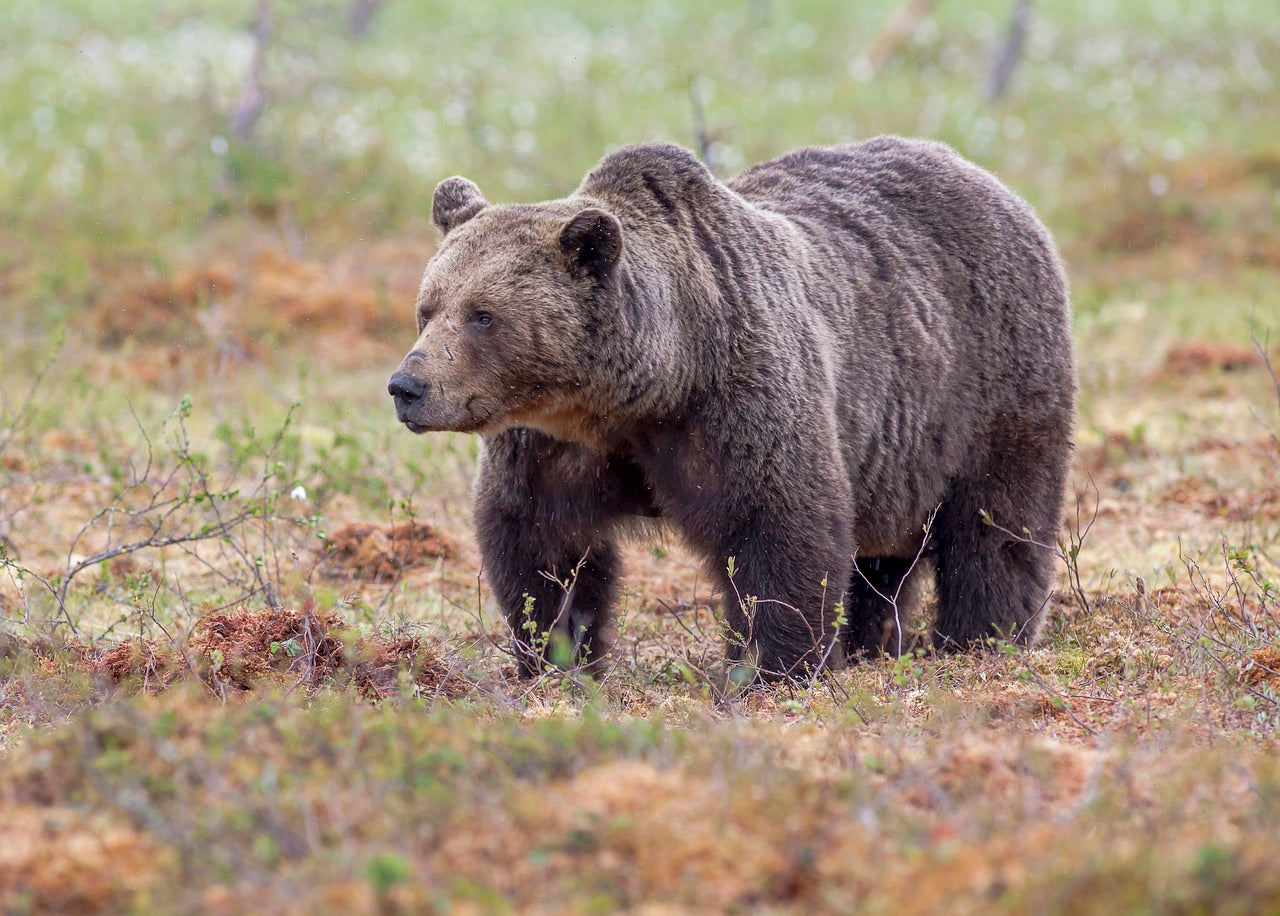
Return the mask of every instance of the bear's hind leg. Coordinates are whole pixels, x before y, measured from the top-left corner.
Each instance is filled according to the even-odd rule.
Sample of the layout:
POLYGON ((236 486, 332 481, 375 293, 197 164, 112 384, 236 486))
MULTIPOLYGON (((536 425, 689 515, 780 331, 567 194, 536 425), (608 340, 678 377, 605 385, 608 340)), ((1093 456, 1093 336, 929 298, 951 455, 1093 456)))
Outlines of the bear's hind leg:
POLYGON ((997 637, 1028 645, 1038 635, 1051 589, 1056 553, 1050 546, 1057 538, 1061 485, 1046 477, 1037 489, 1035 469, 1030 469, 1020 483, 1020 492, 992 492, 989 482, 985 487, 966 482, 957 484, 939 511, 934 529, 935 560, 938 592, 938 611, 933 643, 936 648, 950 650, 964 649, 997 637), (989 513, 994 524, 985 523, 983 513, 989 513))
POLYGON ((849 660, 878 658, 882 653, 899 654, 900 622, 905 622, 911 617, 918 600, 919 586, 927 564, 925 558, 886 558, 858 558, 845 601, 845 616, 844 641, 849 660))

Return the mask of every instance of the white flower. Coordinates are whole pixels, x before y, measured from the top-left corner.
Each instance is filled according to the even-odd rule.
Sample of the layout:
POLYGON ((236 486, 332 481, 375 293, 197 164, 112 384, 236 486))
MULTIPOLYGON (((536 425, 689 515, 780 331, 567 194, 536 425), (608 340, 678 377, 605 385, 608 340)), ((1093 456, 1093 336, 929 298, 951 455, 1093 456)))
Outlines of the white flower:
POLYGON ((307 500, 307 493, 303 485, 299 484, 293 488, 290 494, 291 499, 296 500, 307 500))

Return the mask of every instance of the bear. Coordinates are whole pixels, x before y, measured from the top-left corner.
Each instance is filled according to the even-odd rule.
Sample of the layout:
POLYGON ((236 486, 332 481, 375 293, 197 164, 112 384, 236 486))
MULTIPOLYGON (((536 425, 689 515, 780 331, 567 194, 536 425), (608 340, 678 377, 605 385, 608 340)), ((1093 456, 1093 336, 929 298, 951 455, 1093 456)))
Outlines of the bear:
POLYGON ((413 433, 447 430, 479 433, 482 441, 474 492, 474 520, 485 576, 510 625, 522 674, 542 672, 555 645, 570 646, 574 665, 599 665, 607 654, 609 612, 619 593, 618 537, 643 526, 668 525, 706 562, 723 598, 728 661, 762 680, 798 679, 837 663, 901 648, 900 624, 929 574, 937 591, 932 646, 943 651, 1037 637, 1046 613, 1070 453, 1076 388, 1067 279, 1051 236, 1024 201, 987 172, 936 141, 883 137, 840 146, 799 149, 720 181, 691 151, 662 141, 622 147, 606 155, 568 198, 533 204, 494 205, 465 177, 447 178, 435 189, 431 219, 443 236, 424 273, 416 303, 418 339, 388 382, 398 420, 413 433))

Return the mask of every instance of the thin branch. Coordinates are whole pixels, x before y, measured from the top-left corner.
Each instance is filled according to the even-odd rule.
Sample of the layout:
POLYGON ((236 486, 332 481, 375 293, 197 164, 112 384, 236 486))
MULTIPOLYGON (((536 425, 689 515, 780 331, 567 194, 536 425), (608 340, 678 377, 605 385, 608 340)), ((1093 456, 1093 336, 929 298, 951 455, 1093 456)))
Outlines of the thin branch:
POLYGON ((64 339, 61 335, 53 350, 33 378, 16 410, 11 415, 7 398, 0 391, 0 414, 4 415, 5 427, 0 432, 0 452, 5 449, 25 424, 29 417, 36 393, 57 360, 64 339))
MULTIPOLYGON (((1250 339, 1259 357, 1261 363, 1269 375, 1276 395, 1277 407, 1280 408, 1280 376, 1271 360, 1267 347, 1257 334, 1254 316, 1251 315, 1250 330, 1250 339)), ((1280 423, 1274 427, 1259 418, 1259 422, 1267 432, 1276 448, 1276 455, 1272 457, 1273 463, 1280 468, 1280 423)))

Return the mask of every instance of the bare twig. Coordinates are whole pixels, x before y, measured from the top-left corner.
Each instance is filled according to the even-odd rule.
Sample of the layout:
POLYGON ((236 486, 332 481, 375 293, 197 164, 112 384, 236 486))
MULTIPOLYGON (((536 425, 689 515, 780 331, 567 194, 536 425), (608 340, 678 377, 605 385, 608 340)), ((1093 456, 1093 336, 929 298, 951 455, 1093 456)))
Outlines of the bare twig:
MULTIPOLYGON (((30 418, 35 397, 49 372, 55 364, 65 339, 65 332, 60 332, 54 346, 43 364, 36 372, 21 399, 16 405, 11 405, 4 392, 0 390, 0 455, 8 447, 25 426, 30 418)), ((0 554, 11 558, 16 557, 16 547, 7 532, 15 529, 17 517, 34 502, 35 496, 31 495, 15 504, 11 499, 12 489, 7 485, 13 478, 7 470, 0 469, 0 554)))
POLYGON ((1072 709, 1066 697, 1046 681, 1030 664, 1025 651, 1018 645, 1014 643, 1008 643, 1016 653, 1021 664, 1028 677, 1043 691, 1056 701, 1055 705, 1063 711, 1083 730, 1092 737, 1097 734, 1095 730, 1078 717, 1072 709))
POLYGON ((941 503, 928 514, 923 527, 923 535, 916 554, 903 577, 899 581, 892 596, 884 595, 867 577, 858 566, 856 554, 854 558, 854 569, 873 592, 893 608, 895 625, 897 629, 897 656, 903 656, 902 623, 898 604, 902 589, 914 571, 930 541, 932 527, 941 508, 941 503))
POLYGON ((1089 475, 1089 484, 1094 494, 1092 515, 1087 523, 1083 523, 1083 508, 1086 502, 1084 493, 1078 493, 1076 500, 1076 516, 1074 526, 1068 525, 1066 543, 1061 542, 1056 546, 1036 540, 1025 528, 1022 533, 1015 532, 1001 525, 985 509, 980 513, 984 524, 1004 534, 1017 542, 1048 551, 1064 563, 1067 570, 1070 590, 1082 612, 1088 616, 1091 610, 1088 595, 1083 586, 1079 564, 1079 555, 1098 516, 1100 505, 1100 492, 1094 479, 1089 475))
MULTIPOLYGON (((1258 336, 1253 318, 1251 315, 1250 338, 1262 364, 1269 374, 1276 396, 1277 408, 1280 408, 1280 376, 1272 362, 1266 345, 1258 336)), ((1273 464, 1280 469, 1280 420, 1273 426, 1259 418, 1260 423, 1267 432, 1275 448, 1272 458, 1273 464)))
POLYGON ((0 453, 4 450, 27 422, 35 396, 45 378, 56 362, 58 355, 65 340, 65 334, 60 334, 56 343, 43 365, 35 374, 21 400, 15 408, 11 408, 6 396, 0 390, 0 422, 4 425, 0 430, 0 453))
MULTIPOLYGON (((277 456, 292 417, 292 410, 277 436, 264 447, 252 438, 250 451, 257 450, 264 462, 257 485, 246 495, 231 481, 216 484, 205 467, 205 459, 193 452, 185 424, 191 403, 186 399, 166 424, 173 465, 162 471, 142 421, 134 415, 147 456, 141 465, 128 461, 129 478, 106 506, 97 511, 72 535, 61 571, 47 576, 25 567, 7 553, 0 554, 0 564, 18 584, 26 579, 37 584, 54 601, 52 626, 65 626, 76 638, 81 635, 70 605, 72 588, 85 572, 131 554, 176 548, 195 559, 225 583, 243 587, 246 571, 254 584, 231 603, 238 603, 260 591, 273 606, 279 607, 279 537, 282 524, 304 530, 309 520, 278 515, 274 509, 279 493, 273 482, 279 472, 277 456), (101 539, 99 549, 81 555, 81 544, 91 536, 101 539), (217 545, 218 563, 202 555, 199 547, 205 544, 217 545), (259 553, 254 554, 253 540, 260 540, 259 553)), ((140 620, 147 618, 162 631, 166 630, 155 610, 162 586, 186 602, 184 591, 176 582, 141 580, 129 585, 130 593, 107 591, 109 597, 132 608, 140 620)), ((30 622, 30 605, 23 590, 26 621, 30 622)), ((233 460, 232 477, 241 471, 242 462, 233 460)))

